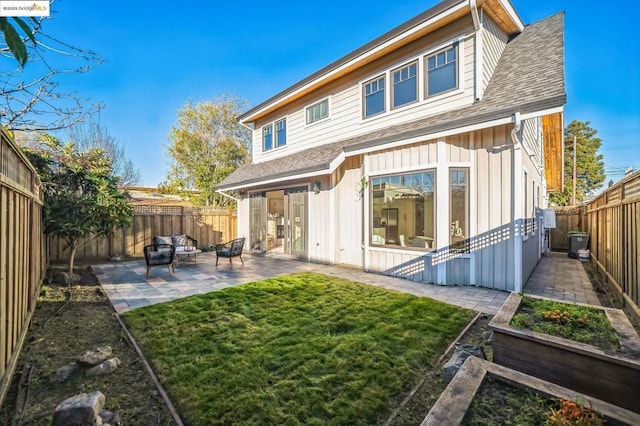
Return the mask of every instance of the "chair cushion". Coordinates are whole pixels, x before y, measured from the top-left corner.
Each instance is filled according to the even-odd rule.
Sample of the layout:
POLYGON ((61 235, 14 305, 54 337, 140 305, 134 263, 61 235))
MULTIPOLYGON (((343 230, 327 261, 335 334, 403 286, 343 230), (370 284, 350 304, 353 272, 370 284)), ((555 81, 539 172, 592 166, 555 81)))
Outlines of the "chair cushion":
POLYGON ((160 265, 170 263, 171 257, 171 250, 161 250, 159 251, 154 251, 148 252, 147 257, 147 263, 150 265, 160 265))
POLYGON ((219 250, 217 253, 218 256, 227 257, 231 256, 231 249, 229 248, 225 248, 227 249, 219 250))
POLYGON ((158 245, 161 244, 173 244, 172 237, 173 236, 155 236, 154 239, 154 244, 158 245))
POLYGON ((175 235, 171 236, 172 243, 175 247, 186 246, 187 244, 187 237, 184 233, 180 235, 175 235))

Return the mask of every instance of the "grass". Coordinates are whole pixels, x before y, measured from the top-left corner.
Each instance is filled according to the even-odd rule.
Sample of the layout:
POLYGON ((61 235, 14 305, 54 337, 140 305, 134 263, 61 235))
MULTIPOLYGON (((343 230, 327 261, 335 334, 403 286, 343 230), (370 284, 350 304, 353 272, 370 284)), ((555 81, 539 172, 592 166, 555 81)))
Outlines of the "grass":
POLYGON ((375 424, 383 421, 471 318, 473 312, 440 302, 314 273, 302 273, 270 279, 130 311, 125 315, 125 319, 177 406, 186 423, 191 425, 234 424, 375 424))
POLYGON ((616 350, 620 348, 619 337, 617 333, 610 323, 604 311, 588 307, 546 300, 523 297, 518 311, 511 320, 510 325, 564 338, 596 346, 602 349, 609 349, 616 350))

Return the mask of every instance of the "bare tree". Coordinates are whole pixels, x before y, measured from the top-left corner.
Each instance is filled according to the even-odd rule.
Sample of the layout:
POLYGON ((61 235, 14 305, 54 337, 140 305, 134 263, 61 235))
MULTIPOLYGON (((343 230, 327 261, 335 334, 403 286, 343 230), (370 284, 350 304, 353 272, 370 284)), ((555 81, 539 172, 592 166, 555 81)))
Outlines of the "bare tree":
POLYGON ((53 131, 70 127, 96 112, 102 107, 102 103, 90 103, 89 99, 83 98, 77 93, 63 89, 59 77, 71 73, 84 73, 103 60, 99 55, 89 50, 77 48, 43 32, 46 21, 42 18, 20 19, 14 17, 12 22, 7 18, 0 18, 0 104, 1 124, 12 130, 53 131))
POLYGON ((118 177, 120 186, 131 186, 140 184, 142 180, 141 172, 136 168, 131 160, 127 159, 124 148, 115 137, 111 135, 106 127, 98 122, 92 120, 85 123, 77 124, 67 130, 69 142, 76 146, 81 153, 96 148, 102 150, 111 161, 113 175, 118 177))

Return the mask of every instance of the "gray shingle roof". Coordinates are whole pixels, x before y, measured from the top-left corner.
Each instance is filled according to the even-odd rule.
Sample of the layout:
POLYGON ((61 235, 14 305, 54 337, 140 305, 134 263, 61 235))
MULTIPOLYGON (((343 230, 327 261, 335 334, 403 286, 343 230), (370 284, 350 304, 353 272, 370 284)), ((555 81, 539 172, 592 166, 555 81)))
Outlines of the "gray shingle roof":
POLYGON ((528 26, 508 43, 500 59, 482 100, 466 107, 387 128, 330 144, 316 147, 284 157, 261 163, 243 165, 217 186, 222 189, 252 184, 268 179, 277 179, 317 171, 329 171, 329 164, 343 151, 350 152, 365 148, 374 147, 401 140, 509 117, 518 112, 523 114, 561 106, 566 102, 564 78, 564 64, 563 13, 559 13, 528 26))

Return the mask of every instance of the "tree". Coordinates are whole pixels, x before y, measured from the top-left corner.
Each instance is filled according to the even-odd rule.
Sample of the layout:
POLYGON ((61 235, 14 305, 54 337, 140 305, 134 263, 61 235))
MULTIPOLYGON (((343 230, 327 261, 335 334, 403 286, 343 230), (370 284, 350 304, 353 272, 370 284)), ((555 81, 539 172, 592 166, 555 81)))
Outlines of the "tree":
POLYGON ((131 186, 140 184, 142 180, 141 172, 136 168, 131 160, 126 158, 125 149, 114 137, 110 135, 107 128, 99 123, 94 121, 88 121, 90 122, 76 125, 68 129, 68 136, 69 140, 82 152, 95 148, 102 150, 111 161, 113 175, 118 177, 121 186, 131 186))
POLYGON ((75 47, 46 34, 42 30, 44 18, 13 18, 0 17, 0 111, 2 115, 2 124, 7 128, 13 130, 27 130, 52 131, 66 128, 75 124, 102 108, 102 103, 90 104, 88 100, 80 97, 76 93, 63 90, 57 78, 63 74, 87 72, 91 67, 102 62, 100 56, 93 52, 75 47))
POLYGON ((239 124, 237 118, 241 111, 246 108, 246 101, 231 95, 224 95, 212 102, 200 102, 194 105, 190 100, 178 112, 178 124, 170 129, 168 151, 172 160, 166 182, 162 184, 165 190, 179 193, 185 190, 200 190, 199 201, 201 205, 213 205, 225 206, 231 204, 229 199, 215 192, 214 187, 238 167, 249 160, 249 147, 251 132, 239 124))
POLYGON ((62 144, 57 138, 46 136, 42 138, 43 146, 39 149, 23 149, 26 155, 39 172, 45 195, 43 212, 44 230, 47 235, 64 239, 70 252, 68 275, 72 277, 75 255, 81 239, 90 239, 113 235, 114 228, 128 226, 132 221, 133 209, 127 193, 118 189, 118 179, 113 176, 110 159, 99 148, 91 148, 85 151, 79 151, 73 143, 62 144))
POLYGON ((565 206, 571 204, 573 185, 573 168, 574 164, 573 157, 574 152, 573 143, 574 135, 576 139, 576 201, 580 204, 586 195, 601 187, 605 179, 603 155, 597 153, 601 145, 601 139, 597 137, 597 130, 590 128, 590 121, 582 122, 574 119, 565 129, 564 134, 564 151, 565 160, 564 165, 564 189, 562 193, 551 194, 550 201, 558 205, 565 206))

